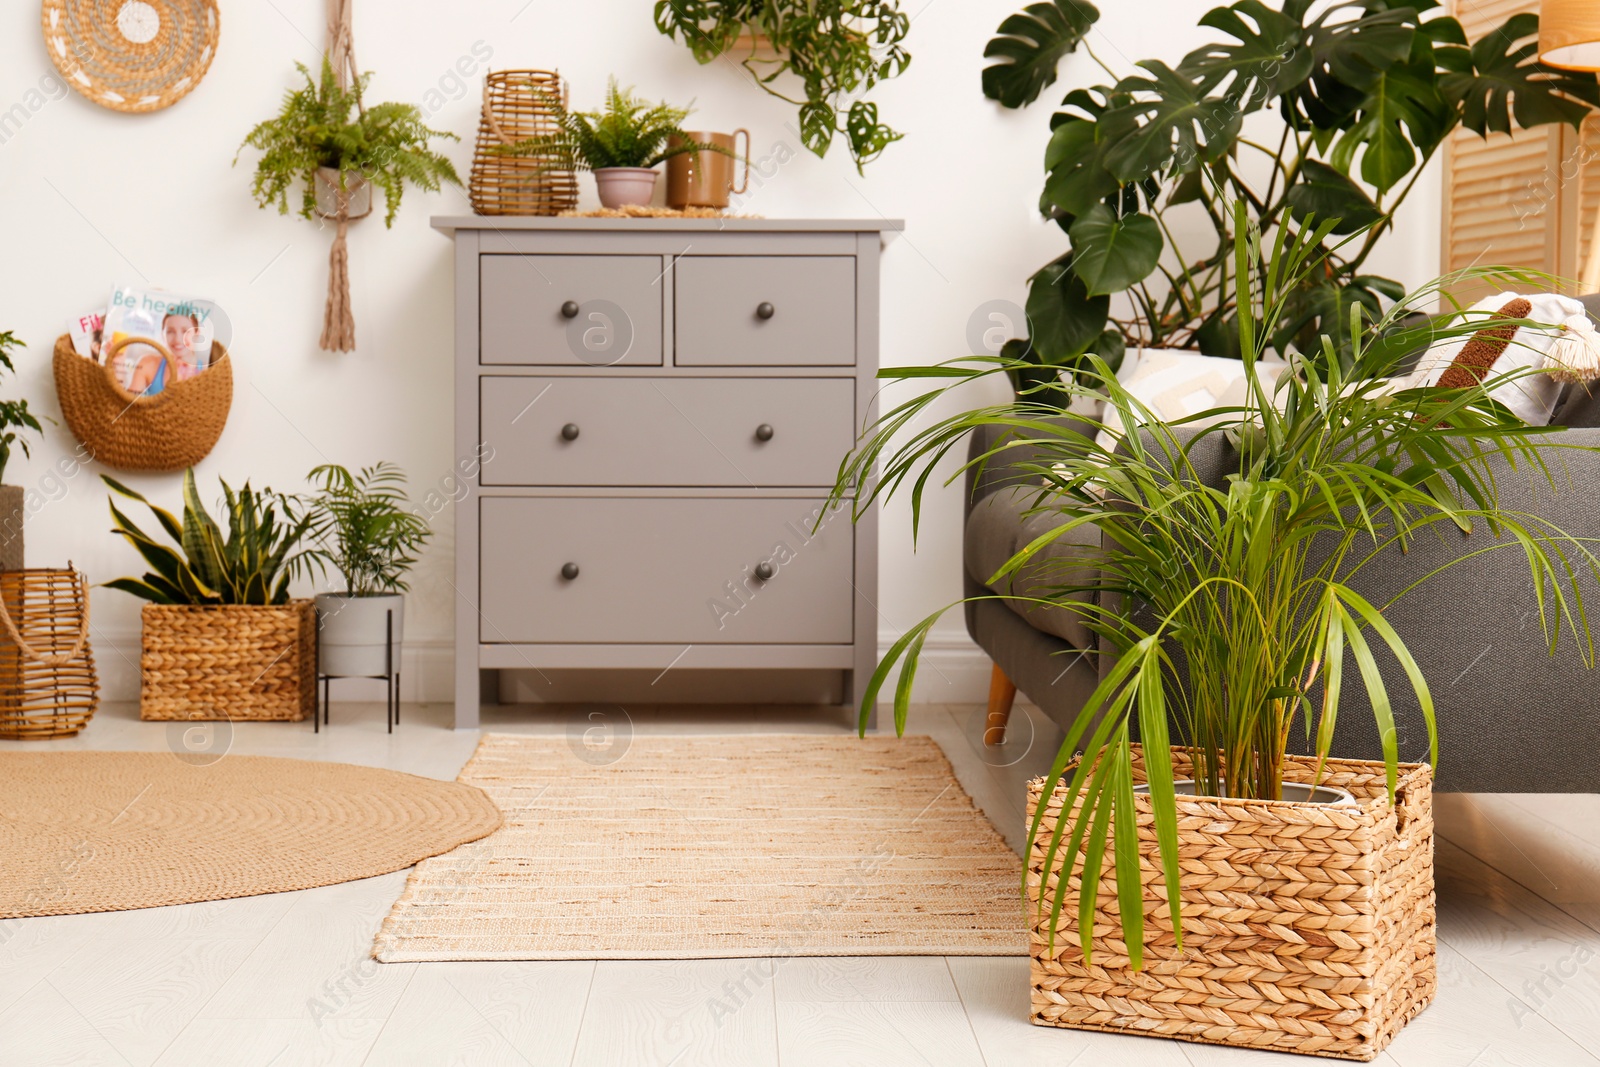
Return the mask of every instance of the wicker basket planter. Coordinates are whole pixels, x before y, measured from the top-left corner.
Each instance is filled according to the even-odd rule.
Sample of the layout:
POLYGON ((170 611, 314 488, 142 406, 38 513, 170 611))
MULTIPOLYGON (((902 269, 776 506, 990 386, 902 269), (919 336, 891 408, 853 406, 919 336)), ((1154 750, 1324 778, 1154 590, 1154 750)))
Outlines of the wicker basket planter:
POLYGON ((307 598, 276 606, 233 606, 203 607, 147 604, 142 608, 141 718, 147 720, 223 720, 302 721, 313 713, 315 700, 315 653, 316 629, 313 602, 307 598))
MULTIPOLYGON (((1048 905, 1041 919, 1029 908, 1033 1023, 1106 1031, 1371 1061, 1432 998, 1436 987, 1431 771, 1426 765, 1402 764, 1395 807, 1389 807, 1382 763, 1329 760, 1321 781, 1351 791, 1357 806, 1177 797, 1182 877, 1183 951, 1174 950, 1148 797, 1137 798, 1148 940, 1143 971, 1130 970, 1121 932, 1109 846, 1095 913, 1092 966, 1085 966, 1080 952, 1076 900, 1081 862, 1074 871, 1050 949, 1048 905)), ((1058 876, 1044 876, 1044 856, 1061 814, 1064 784, 1053 797, 1030 849, 1029 896, 1035 906, 1043 892, 1053 898, 1058 876)), ((1315 762, 1290 757, 1285 780, 1311 782, 1315 762)), ((1030 783, 1030 817, 1041 801, 1043 779, 1030 783)), ((1187 777, 1189 757, 1174 750, 1175 775, 1187 777)), ((1136 752, 1136 782, 1145 778, 1136 752)))

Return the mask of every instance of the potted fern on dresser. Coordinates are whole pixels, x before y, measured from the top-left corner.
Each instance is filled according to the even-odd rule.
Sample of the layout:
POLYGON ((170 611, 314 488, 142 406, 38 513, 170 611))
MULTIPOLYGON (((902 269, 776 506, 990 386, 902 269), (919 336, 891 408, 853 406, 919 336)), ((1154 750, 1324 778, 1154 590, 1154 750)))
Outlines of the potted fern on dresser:
POLYGON ((221 483, 224 500, 220 524, 201 503, 192 468, 184 473, 182 520, 121 483, 101 476, 115 494, 146 506, 166 537, 149 535, 110 500, 113 531, 129 542, 152 569, 141 577, 123 577, 105 584, 148 601, 142 608, 140 716, 146 720, 247 720, 300 721, 313 714, 315 703, 315 621, 312 600, 289 598, 289 581, 310 562, 301 544, 311 520, 293 515, 293 503, 282 494, 221 483))
POLYGON ((308 477, 317 490, 309 499, 308 560, 324 570, 331 569, 342 579, 342 590, 316 595, 320 672, 325 675, 344 677, 375 677, 391 673, 390 649, 397 655, 403 641, 405 578, 431 534, 427 520, 409 508, 403 471, 390 462, 352 472, 338 464, 316 467, 308 477))

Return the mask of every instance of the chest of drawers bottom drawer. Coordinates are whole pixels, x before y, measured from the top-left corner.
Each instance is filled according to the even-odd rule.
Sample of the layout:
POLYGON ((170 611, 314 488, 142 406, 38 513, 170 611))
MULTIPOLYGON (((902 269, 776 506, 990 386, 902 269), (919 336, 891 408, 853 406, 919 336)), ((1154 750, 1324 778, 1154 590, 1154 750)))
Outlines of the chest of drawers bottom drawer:
POLYGON ((546 643, 847 644, 853 640, 853 538, 847 509, 832 513, 817 533, 810 530, 825 503, 821 496, 809 499, 488 497, 480 500, 480 640, 486 644, 546 643))

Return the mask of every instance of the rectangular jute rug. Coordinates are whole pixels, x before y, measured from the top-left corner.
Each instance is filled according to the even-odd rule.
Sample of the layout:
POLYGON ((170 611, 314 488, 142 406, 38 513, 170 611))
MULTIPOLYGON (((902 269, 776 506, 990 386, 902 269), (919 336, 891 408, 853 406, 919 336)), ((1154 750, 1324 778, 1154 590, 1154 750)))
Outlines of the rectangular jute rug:
POLYGON ((384 962, 476 960, 675 959, 809 955, 1017 955, 1027 951, 1018 858, 962 789, 942 751, 931 738, 761 735, 694 737, 635 736, 600 757, 564 737, 486 735, 458 779, 487 791, 506 818, 500 831, 418 865, 376 939, 373 956, 384 962))

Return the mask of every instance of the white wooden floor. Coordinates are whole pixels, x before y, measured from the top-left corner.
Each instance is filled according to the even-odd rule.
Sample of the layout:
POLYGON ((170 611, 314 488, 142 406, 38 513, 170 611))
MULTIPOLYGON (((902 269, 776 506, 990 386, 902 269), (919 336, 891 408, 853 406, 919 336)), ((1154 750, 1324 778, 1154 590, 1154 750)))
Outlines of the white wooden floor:
MULTIPOLYGON (((401 873, 323 889, 146 911, 0 922, 0 1067, 190 1067, 300 1067, 304 1065, 598 1067, 992 1067, 1126 1064, 1263 1067, 1308 1061, 1197 1045, 1037 1028, 1026 1023, 1027 967, 1024 958, 890 958, 759 961, 376 964, 367 956, 373 935, 406 876, 401 873)), ((1392 1067, 1600 1066, 1600 796, 1440 796, 1438 801, 1441 994, 1379 1061, 1392 1067)), ((400 733, 384 734, 381 705, 335 705, 332 731, 314 736, 308 724, 243 724, 207 737, 137 720, 131 707, 107 706, 82 738, 28 747, 159 750, 181 748, 339 760, 452 779, 475 746, 476 735, 450 731, 445 707, 407 705, 400 733)), ((1014 716, 1012 741, 1001 751, 982 748, 980 707, 929 705, 914 710, 910 729, 939 739, 967 789, 1016 847, 1021 841, 1023 782, 1047 764, 1060 736, 1037 711, 1014 716)), ((844 731, 846 722, 815 711, 737 710, 719 712, 641 711, 610 717, 621 738, 634 732, 844 731)), ((593 725, 585 716, 524 712, 487 715, 488 730, 560 733, 593 725)))

